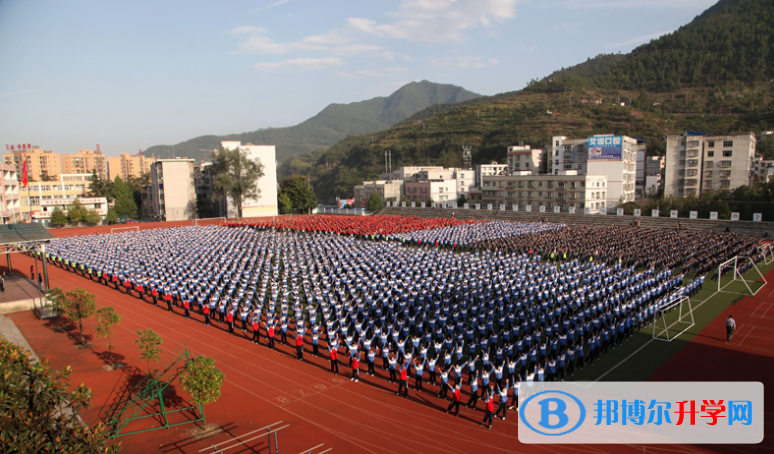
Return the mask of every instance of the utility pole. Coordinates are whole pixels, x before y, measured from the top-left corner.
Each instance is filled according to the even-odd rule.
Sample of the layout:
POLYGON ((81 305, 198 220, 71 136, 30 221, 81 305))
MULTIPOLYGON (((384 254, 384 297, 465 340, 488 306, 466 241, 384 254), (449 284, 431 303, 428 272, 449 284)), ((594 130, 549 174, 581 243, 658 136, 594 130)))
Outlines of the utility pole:
POLYGON ((389 150, 385 150, 385 170, 387 174, 391 174, 391 151, 389 150))

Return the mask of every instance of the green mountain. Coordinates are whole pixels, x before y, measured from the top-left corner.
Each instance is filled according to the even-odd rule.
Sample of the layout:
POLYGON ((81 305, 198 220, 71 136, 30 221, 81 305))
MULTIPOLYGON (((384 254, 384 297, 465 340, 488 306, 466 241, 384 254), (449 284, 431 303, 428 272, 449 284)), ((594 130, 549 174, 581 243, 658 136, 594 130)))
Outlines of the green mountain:
MULTIPOLYGON (((209 152, 218 147, 222 140, 235 140, 247 143, 276 145, 278 160, 283 161, 291 157, 306 154, 316 150, 328 147, 350 135, 368 134, 385 129, 429 106, 451 104, 474 99, 481 96, 461 87, 445 84, 437 84, 425 80, 405 85, 387 97, 378 97, 363 101, 346 104, 331 104, 316 115, 293 127, 261 129, 255 131, 223 136, 208 135, 199 137, 174 145, 174 155, 204 160, 209 159, 209 152)), ((171 150, 171 146, 155 145, 142 152, 146 156, 167 157, 171 150)))
POLYGON ((309 174, 319 199, 326 202, 335 197, 352 197, 353 186, 384 173, 384 150, 391 150, 393 169, 405 165, 430 165, 461 166, 462 145, 473 146, 473 165, 494 160, 504 163, 507 147, 521 142, 543 148, 555 134, 576 137, 602 133, 623 134, 648 140, 649 154, 662 154, 664 134, 693 130, 721 133, 774 129, 774 58, 769 57, 768 48, 774 48, 774 0, 722 0, 689 24, 672 33, 639 47, 627 55, 602 55, 574 67, 560 70, 539 81, 533 81, 521 90, 450 105, 436 105, 419 112, 389 129, 365 136, 349 136, 329 149, 290 159, 281 165, 281 175, 296 173, 309 174))

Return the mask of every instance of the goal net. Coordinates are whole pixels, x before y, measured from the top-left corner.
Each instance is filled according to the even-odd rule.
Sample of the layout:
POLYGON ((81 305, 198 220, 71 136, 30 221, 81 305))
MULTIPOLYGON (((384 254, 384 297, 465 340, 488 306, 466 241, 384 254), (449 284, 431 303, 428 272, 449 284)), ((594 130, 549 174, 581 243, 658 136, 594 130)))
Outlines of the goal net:
POLYGON ((750 296, 754 296, 767 283, 762 273, 758 268, 752 258, 744 256, 737 256, 729 260, 720 264, 717 271, 718 281, 718 292, 750 296))
POLYGON ((201 225, 213 225, 222 226, 226 221, 226 217, 213 217, 215 218, 210 218, 194 219, 194 225, 198 226, 201 225))
POLYGON ((670 342, 695 325, 693 310, 691 302, 689 297, 683 296, 669 302, 663 305, 657 309, 654 315, 653 326, 653 339, 661 340, 670 342))
POLYGON ((128 227, 119 227, 113 228, 111 229, 111 233, 120 233, 124 232, 133 231, 139 232, 140 230, 139 226, 130 226, 128 227))

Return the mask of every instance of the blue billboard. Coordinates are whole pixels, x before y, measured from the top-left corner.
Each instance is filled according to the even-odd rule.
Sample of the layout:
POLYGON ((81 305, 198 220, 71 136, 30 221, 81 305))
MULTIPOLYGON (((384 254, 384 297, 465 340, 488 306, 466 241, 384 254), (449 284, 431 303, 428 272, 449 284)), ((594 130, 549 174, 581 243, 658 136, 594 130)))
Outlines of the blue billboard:
POLYGON ((592 137, 588 138, 588 160, 622 160, 623 140, 623 136, 604 136, 602 137, 592 137))

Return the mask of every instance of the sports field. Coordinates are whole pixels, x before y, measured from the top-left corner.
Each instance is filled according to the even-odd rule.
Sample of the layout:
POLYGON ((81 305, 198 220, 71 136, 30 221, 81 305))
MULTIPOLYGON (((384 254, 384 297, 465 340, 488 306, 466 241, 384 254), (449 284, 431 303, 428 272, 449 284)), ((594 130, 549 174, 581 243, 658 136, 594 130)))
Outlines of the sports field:
MULTIPOLYGON (((335 452, 427 452, 578 452, 601 453, 687 452, 770 452, 774 444, 765 440, 762 446, 627 446, 613 445, 537 446, 519 444, 515 413, 504 421, 496 420, 491 431, 477 425, 483 417, 480 401, 478 410, 462 408, 458 419, 445 414, 447 401, 435 397, 438 388, 426 384, 426 392, 410 391, 408 399, 399 398, 379 367, 374 378, 362 373, 359 384, 347 379, 347 367, 342 363, 343 376, 329 374, 327 357, 312 358, 308 340, 303 363, 296 360, 294 347, 279 345, 275 351, 247 342, 248 333, 228 334, 223 323, 204 328, 201 314, 193 313, 188 321, 178 307, 172 315, 167 309, 51 265, 51 285, 67 289, 83 287, 95 294, 99 306, 111 305, 125 316, 112 340, 125 369, 104 371, 105 339, 92 338, 93 348, 81 350, 75 348, 77 329, 56 333, 52 322, 40 322, 29 311, 10 315, 38 355, 48 357, 56 369, 72 365, 76 382, 82 381, 92 388, 94 406, 82 415, 89 424, 97 423, 115 397, 142 376, 146 367, 132 342, 138 329, 155 329, 164 339, 164 351, 169 352, 184 341, 191 353, 213 357, 226 376, 221 400, 206 407, 207 421, 217 429, 203 435, 193 434, 189 425, 124 437, 124 453, 193 453, 281 420, 279 426, 290 425, 278 433, 279 448, 283 452, 299 453, 322 443, 335 452)), ((768 385, 774 365, 774 329, 770 328, 774 315, 774 291, 768 284, 752 299, 717 292, 717 282, 706 280, 702 291, 692 299, 696 324, 671 343, 652 339, 652 326, 646 326, 631 339, 571 377, 575 380, 758 380, 768 385), (725 344, 724 320, 732 312, 739 327, 731 343, 725 344)), ((226 452, 269 452, 265 436, 226 452)), ((179 405, 188 398, 179 386, 172 389, 168 400, 179 405)), ((32 258, 16 255, 13 260, 16 270, 29 270, 32 258)), ((86 234, 98 229, 55 230, 56 235, 86 234)), ((86 335, 96 333, 93 318, 83 323, 86 335)), ((774 278, 771 265, 761 267, 770 283, 774 278)), ((767 411, 773 407, 767 398, 767 411)))

